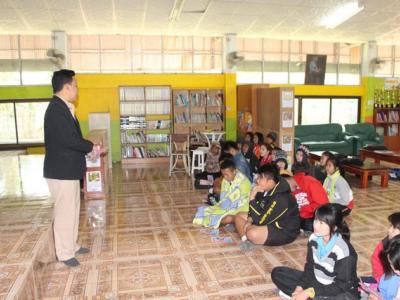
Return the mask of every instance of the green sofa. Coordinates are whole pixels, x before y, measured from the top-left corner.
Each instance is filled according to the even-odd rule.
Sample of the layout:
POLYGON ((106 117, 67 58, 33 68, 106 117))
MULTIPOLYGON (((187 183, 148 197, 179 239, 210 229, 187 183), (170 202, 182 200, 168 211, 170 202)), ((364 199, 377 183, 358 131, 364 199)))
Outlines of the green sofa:
POLYGON ((384 142, 383 137, 376 133, 376 131, 374 125, 369 123, 359 123, 357 124, 346 124, 345 126, 345 130, 347 134, 354 136, 357 138, 357 146, 356 153, 358 153, 361 148, 368 146, 374 145, 378 145, 383 146, 384 142))
POLYGON ((355 137, 348 135, 344 132, 343 133, 342 125, 334 123, 330 124, 310 125, 301 125, 295 126, 295 146, 296 150, 301 143, 307 145, 310 149, 310 151, 331 151, 343 154, 350 155, 355 155, 357 148, 357 141, 355 137))

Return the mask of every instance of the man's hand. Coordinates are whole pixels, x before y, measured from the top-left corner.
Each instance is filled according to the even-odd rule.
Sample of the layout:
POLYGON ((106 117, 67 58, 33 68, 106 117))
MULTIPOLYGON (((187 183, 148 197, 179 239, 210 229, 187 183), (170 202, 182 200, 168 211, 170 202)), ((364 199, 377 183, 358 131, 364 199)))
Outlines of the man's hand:
POLYGON ((306 300, 310 298, 310 295, 306 290, 302 290, 295 294, 293 294, 291 299, 294 300, 306 300))
POLYGON ((292 294, 292 296, 294 296, 299 293, 303 291, 303 288, 299 286, 298 285, 292 294))
POLYGON ((254 200, 256 196, 256 194, 260 192, 264 192, 264 191, 259 185, 255 185, 252 189, 250 193, 250 200, 254 200))

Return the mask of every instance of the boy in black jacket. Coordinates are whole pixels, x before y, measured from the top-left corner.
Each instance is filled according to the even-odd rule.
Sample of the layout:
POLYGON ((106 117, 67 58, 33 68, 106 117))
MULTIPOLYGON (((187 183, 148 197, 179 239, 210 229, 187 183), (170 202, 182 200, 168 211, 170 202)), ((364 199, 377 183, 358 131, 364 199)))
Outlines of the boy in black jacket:
POLYGON ((296 201, 290 191, 290 187, 286 181, 280 177, 278 169, 275 164, 268 164, 259 168, 256 181, 257 185, 253 189, 250 196, 249 214, 242 213, 237 215, 235 222, 236 228, 243 242, 249 241, 259 245, 277 246, 291 243, 295 240, 299 232, 300 227, 300 223, 298 207, 296 201))

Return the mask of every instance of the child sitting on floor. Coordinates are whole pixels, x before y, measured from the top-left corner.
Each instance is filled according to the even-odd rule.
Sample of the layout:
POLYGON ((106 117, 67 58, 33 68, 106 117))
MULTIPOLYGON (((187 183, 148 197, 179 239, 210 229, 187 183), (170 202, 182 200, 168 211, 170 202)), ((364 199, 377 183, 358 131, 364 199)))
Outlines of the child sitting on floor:
POLYGON ((272 151, 272 160, 277 166, 280 171, 285 170, 289 169, 288 168, 287 153, 283 150, 279 148, 274 148, 272 151))
POLYGON ((242 145, 242 153, 248 163, 249 164, 251 173, 254 174, 256 173, 259 166, 259 161, 251 149, 249 142, 247 142, 245 141, 242 145))
POLYGON ((211 147, 206 156, 205 167, 204 171, 195 175, 195 187, 199 189, 205 188, 209 188, 215 178, 221 177, 219 160, 221 153, 221 147, 218 142, 214 142, 211 147))
POLYGON ((309 147, 305 145, 300 145, 297 149, 295 153, 294 162, 292 166, 292 171, 294 174, 296 167, 300 165, 303 170, 305 169, 306 170, 306 174, 309 175, 311 170, 311 167, 308 159, 309 153, 309 147))
POLYGON ((384 274, 381 278, 378 286, 379 290, 379 294, 370 294, 368 300, 400 300, 400 235, 397 235, 390 241, 387 250, 384 250, 383 253, 387 261, 387 263, 384 269, 384 274))
POLYGON ((260 152, 259 167, 261 167, 272 162, 272 150, 273 150, 271 146, 264 143, 260 145, 260 152))
POLYGON ((256 132, 253 137, 253 152, 257 157, 259 160, 260 156, 260 150, 261 144, 265 143, 264 142, 264 137, 262 133, 258 132, 256 132))
POLYGON ((354 206, 353 193, 350 187, 345 178, 341 175, 340 168, 341 167, 338 158, 332 157, 327 160, 326 167, 327 176, 325 180, 323 185, 328 195, 329 201, 330 203, 334 203, 340 206, 344 215, 345 216, 349 215, 354 206))
POLYGON ((205 227, 210 227, 217 228, 221 225, 225 225, 233 223, 236 215, 241 212, 245 212, 247 214, 249 207, 249 196, 251 184, 247 177, 235 168, 235 163, 231 160, 226 160, 221 163, 221 170, 223 177, 219 202, 213 206, 202 206, 198 208, 194 218, 193 223, 197 225, 201 225, 205 227))
POLYGON ((314 299, 324 299, 351 300, 359 299, 357 269, 357 254, 349 241, 350 237, 349 231, 347 225, 343 219, 343 215, 336 205, 327 204, 318 208, 315 214, 314 229, 314 233, 310 236, 307 248, 306 264, 302 271, 287 267, 277 267, 272 270, 271 277, 274 284, 278 287, 280 295, 288 299, 299 300, 314 299))
POLYGON ((377 283, 381 278, 384 273, 384 265, 388 265, 387 258, 383 252, 388 248, 390 240, 395 236, 400 234, 400 212, 397 212, 390 215, 388 219, 390 223, 390 227, 388 229, 388 234, 383 240, 379 242, 375 249, 371 258, 372 270, 373 276, 377 283))
POLYGON ((297 168, 293 177, 281 175, 286 179, 289 184, 291 188, 292 194, 295 198, 297 202, 299 208, 300 216, 300 226, 303 230, 306 236, 310 235, 313 231, 314 217, 315 211, 322 205, 329 203, 328 196, 321 183, 317 180, 311 176, 307 175, 299 168, 297 168))
POLYGON ((277 138, 277 134, 274 132, 269 132, 266 136, 265 142, 266 144, 271 146, 273 149, 277 147, 275 143, 276 143, 277 138))
POLYGON ((327 176, 326 169, 326 163, 328 159, 333 157, 333 155, 332 153, 328 151, 324 151, 321 155, 321 156, 319 164, 315 165, 312 171, 312 176, 322 183, 323 184, 327 176))

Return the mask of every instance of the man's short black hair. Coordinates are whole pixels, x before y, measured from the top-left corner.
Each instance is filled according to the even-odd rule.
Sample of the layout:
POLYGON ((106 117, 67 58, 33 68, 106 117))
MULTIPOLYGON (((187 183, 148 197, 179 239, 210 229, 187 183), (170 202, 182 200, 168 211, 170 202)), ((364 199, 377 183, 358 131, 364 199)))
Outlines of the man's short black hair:
POLYGON ((52 81, 53 93, 56 93, 62 90, 65 84, 69 84, 72 82, 74 75, 75 77, 75 73, 73 70, 63 69, 62 70, 56 71, 53 74, 52 81))
POLYGON ((229 151, 231 149, 239 150, 238 144, 236 142, 232 141, 226 141, 223 146, 224 147, 224 151, 229 151))
POLYGON ((229 159, 227 159, 223 160, 220 164, 220 168, 221 170, 230 169, 234 170, 236 168, 234 163, 233 160, 229 159))
POLYGON ((258 169, 258 174, 269 179, 273 179, 275 183, 278 183, 280 179, 279 171, 278 167, 274 164, 266 164, 258 169))

